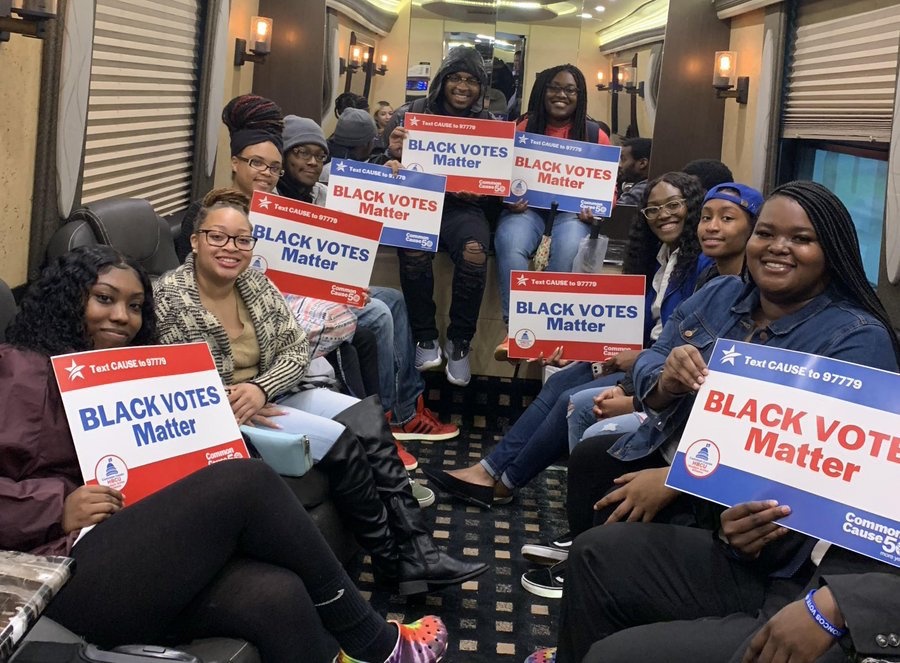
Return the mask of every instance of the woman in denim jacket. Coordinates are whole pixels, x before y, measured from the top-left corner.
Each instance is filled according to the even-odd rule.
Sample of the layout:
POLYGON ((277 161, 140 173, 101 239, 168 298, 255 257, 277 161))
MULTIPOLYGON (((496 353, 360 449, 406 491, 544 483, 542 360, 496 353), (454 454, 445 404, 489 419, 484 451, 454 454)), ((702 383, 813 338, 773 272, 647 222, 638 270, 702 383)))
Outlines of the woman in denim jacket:
MULTIPOLYGON (((527 660, 560 663, 624 660, 659 661, 843 661, 886 652, 892 642, 875 627, 896 624, 898 569, 832 546, 817 567, 810 559, 816 540, 778 525, 779 520, 790 513, 790 508, 770 501, 747 502, 723 511, 714 521, 703 517, 715 505, 696 501, 699 528, 665 524, 617 523, 594 528, 575 539, 567 566, 558 651, 539 651, 527 660), (815 603, 831 627, 831 631, 812 618, 802 596, 816 587, 815 603)), ((597 506, 620 504, 607 521, 669 521, 676 494, 661 483, 697 392, 706 378, 715 339, 722 338, 806 352, 897 373, 900 345, 885 311, 865 277, 852 218, 836 196, 819 184, 797 181, 777 188, 766 202, 746 251, 749 283, 730 276, 714 281, 685 302, 670 320, 656 345, 639 356, 634 369, 636 390, 650 416, 637 432, 617 439, 601 457, 618 487, 597 506)), ((570 489, 585 459, 576 458, 583 442, 571 457, 570 489)))
POLYGON ((768 199, 747 248, 748 283, 735 276, 717 278, 680 306, 656 343, 637 358, 634 368, 635 392, 650 416, 634 434, 596 438, 583 450, 582 462, 570 462, 569 520, 576 535, 594 523, 626 519, 650 521, 680 494, 663 486, 665 474, 693 404, 696 382, 677 383, 695 369, 702 381, 716 338, 731 339, 816 354, 887 370, 896 370, 896 358, 889 348, 898 346, 885 311, 856 263, 860 262, 857 237, 850 216, 837 197, 824 187, 808 181, 781 185, 768 199), (621 489, 605 495, 592 515, 590 506, 612 487, 612 477, 628 476, 617 481, 621 489), (610 462, 599 468, 596 461, 599 446, 607 446, 610 462), (849 224, 846 229, 833 219, 849 224))

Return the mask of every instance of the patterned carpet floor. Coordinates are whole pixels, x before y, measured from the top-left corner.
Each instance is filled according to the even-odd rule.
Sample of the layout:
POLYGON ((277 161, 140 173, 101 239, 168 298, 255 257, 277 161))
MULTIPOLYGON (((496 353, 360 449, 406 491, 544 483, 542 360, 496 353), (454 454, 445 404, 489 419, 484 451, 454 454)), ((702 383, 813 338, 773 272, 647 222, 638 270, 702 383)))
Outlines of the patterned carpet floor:
MULTIPOLYGON (((474 581, 431 595, 403 598, 374 587, 367 558, 358 582, 377 610, 391 619, 406 621, 431 613, 441 616, 449 630, 451 644, 445 662, 450 663, 484 663, 498 661, 521 661, 536 648, 554 645, 560 601, 541 598, 524 591, 520 583, 521 574, 532 567, 520 556, 521 545, 546 540, 567 530, 564 507, 565 467, 552 467, 519 493, 511 504, 486 510, 470 506, 437 492, 436 503, 425 510, 438 545, 456 557, 488 563, 492 568, 474 581)), ((476 377, 465 390, 448 385, 439 372, 426 375, 428 404, 445 421, 449 420, 460 426, 460 437, 446 442, 410 442, 406 447, 418 458, 420 466, 431 465, 447 469, 462 468, 481 459, 501 438, 503 433, 541 388, 538 382, 476 377)), ((427 486, 420 468, 412 474, 427 486)))

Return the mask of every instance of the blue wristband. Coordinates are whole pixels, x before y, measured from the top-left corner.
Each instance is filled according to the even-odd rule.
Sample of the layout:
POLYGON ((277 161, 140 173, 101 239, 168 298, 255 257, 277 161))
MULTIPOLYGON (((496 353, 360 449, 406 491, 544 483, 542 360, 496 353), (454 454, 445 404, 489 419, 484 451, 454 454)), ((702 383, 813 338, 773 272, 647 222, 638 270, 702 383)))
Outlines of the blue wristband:
POLYGON ((816 590, 812 588, 805 598, 805 604, 810 614, 816 623, 824 630, 834 637, 839 638, 847 634, 847 629, 842 629, 837 627, 830 623, 818 609, 813 599, 816 590))

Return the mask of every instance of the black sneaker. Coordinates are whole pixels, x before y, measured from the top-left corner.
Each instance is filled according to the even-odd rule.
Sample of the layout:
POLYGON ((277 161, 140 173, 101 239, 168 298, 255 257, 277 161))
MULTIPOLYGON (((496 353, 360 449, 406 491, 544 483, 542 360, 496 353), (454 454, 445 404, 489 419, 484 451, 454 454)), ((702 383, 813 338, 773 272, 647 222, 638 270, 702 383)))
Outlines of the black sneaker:
POLYGON ((562 597, 566 562, 561 562, 553 566, 536 569, 524 573, 521 578, 521 584, 525 590, 535 595, 545 598, 559 599, 562 597))
POLYGON ((521 555, 530 562, 546 565, 552 565, 567 560, 568 556, 574 537, 567 531, 566 533, 545 544, 527 544, 521 547, 521 555))

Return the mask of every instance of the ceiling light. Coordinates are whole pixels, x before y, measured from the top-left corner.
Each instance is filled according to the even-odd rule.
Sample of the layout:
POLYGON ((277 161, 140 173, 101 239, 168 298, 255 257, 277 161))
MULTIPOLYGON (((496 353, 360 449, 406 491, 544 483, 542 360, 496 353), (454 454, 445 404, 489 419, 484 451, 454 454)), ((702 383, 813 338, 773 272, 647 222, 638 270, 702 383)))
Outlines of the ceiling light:
POLYGON ((592 14, 584 12, 586 13, 580 13, 580 18, 585 19, 590 19, 592 18, 592 14))
POLYGON ((604 12, 606 8, 604 6, 600 5, 599 5, 595 7, 595 11, 596 11, 600 13, 604 12))

